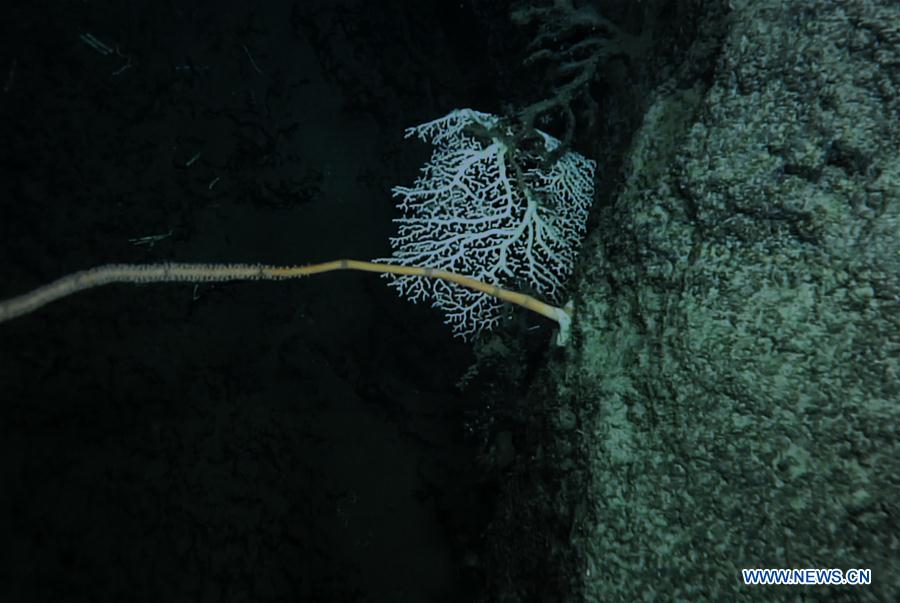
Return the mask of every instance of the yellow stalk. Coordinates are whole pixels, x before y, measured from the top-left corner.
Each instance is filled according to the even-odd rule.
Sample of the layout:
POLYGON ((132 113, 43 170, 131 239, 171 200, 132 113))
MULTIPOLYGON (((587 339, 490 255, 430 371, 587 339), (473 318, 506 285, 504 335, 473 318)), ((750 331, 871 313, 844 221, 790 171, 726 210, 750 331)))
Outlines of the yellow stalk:
POLYGON ((56 300, 89 289, 109 284, 120 283, 147 284, 151 283, 184 282, 196 283, 253 280, 286 280, 338 270, 353 270, 386 274, 415 276, 446 280, 520 306, 555 321, 560 325, 556 343, 566 345, 571 322, 571 304, 561 308, 548 304, 528 295, 491 285, 470 277, 440 269, 377 263, 350 259, 340 259, 327 262, 302 266, 278 266, 254 264, 203 264, 181 263, 137 264, 108 264, 67 275, 22 295, 0 302, 0 323, 32 312, 56 300))

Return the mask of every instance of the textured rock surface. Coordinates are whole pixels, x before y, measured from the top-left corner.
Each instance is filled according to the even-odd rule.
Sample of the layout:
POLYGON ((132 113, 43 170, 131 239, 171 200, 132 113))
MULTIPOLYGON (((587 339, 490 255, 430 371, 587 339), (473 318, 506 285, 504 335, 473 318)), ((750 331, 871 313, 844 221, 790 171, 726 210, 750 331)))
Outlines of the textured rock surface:
POLYGON ((556 385, 562 399, 579 409, 580 447, 589 455, 583 509, 573 529, 574 545, 583 555, 586 600, 716 600, 796 598, 800 589, 742 586, 740 568, 768 567, 872 568, 873 584, 867 587, 815 587, 815 595, 844 595, 856 600, 895 600, 900 594, 898 409, 900 175, 897 80, 899 11, 887 2, 733 2, 711 83, 658 93, 633 144, 625 188, 587 246, 577 305, 576 340, 556 385))

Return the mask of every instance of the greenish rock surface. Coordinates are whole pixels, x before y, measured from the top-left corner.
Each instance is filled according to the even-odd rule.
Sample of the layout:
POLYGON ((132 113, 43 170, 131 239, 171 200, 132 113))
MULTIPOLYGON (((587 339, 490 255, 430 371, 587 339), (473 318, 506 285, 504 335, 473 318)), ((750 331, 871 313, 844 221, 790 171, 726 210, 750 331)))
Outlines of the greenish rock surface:
POLYGON ((900 444, 900 369, 900 112, 898 108, 898 7, 892 2, 828 2, 734 1, 710 79, 693 87, 661 86, 630 148, 624 190, 604 213, 586 248, 577 291, 573 343, 550 379, 560 401, 577 411, 577 430, 557 433, 586 457, 562 489, 574 513, 570 540, 581 599, 589 601, 834 599, 868 601, 900 600, 900 444), (871 568, 870 586, 761 587, 742 584, 741 568, 871 568))

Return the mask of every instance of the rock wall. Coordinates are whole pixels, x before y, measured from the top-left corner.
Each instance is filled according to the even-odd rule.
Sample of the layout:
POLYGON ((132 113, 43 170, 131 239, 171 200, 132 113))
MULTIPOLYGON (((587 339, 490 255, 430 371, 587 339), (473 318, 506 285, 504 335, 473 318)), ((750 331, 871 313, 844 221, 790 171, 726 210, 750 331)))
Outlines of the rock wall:
POLYGON ((794 599, 800 588, 743 586, 741 568, 872 568, 872 585, 815 587, 803 594, 847 596, 855 600, 894 600, 900 595, 899 399, 900 304, 900 113, 898 103, 898 9, 889 2, 766 1, 731 2, 713 71, 708 81, 668 82, 657 89, 629 151, 624 190, 604 212, 585 251, 576 304, 575 341, 551 377, 560 402, 576 409, 578 428, 567 435, 583 454, 583 470, 573 474, 567 496, 574 513, 571 545, 579 553, 584 601, 794 599))

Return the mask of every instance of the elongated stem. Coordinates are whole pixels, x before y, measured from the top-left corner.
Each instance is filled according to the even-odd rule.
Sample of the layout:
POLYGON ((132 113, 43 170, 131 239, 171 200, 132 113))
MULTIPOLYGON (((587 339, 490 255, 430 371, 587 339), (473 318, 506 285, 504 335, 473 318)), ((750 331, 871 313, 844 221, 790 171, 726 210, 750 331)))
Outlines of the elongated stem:
POLYGON ((146 284, 153 283, 192 283, 258 280, 286 280, 338 270, 350 270, 441 279, 487 294, 504 301, 518 305, 556 321, 560 326, 557 342, 564 346, 571 322, 570 309, 553 306, 528 295, 504 289, 460 274, 438 269, 377 263, 350 259, 340 259, 322 263, 302 266, 278 266, 254 264, 205 264, 183 263, 137 264, 108 264, 67 275, 22 295, 0 302, 0 323, 34 312, 46 304, 79 292, 104 285, 118 283, 146 284))

